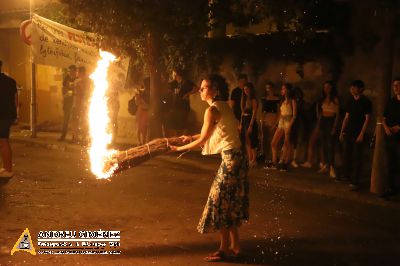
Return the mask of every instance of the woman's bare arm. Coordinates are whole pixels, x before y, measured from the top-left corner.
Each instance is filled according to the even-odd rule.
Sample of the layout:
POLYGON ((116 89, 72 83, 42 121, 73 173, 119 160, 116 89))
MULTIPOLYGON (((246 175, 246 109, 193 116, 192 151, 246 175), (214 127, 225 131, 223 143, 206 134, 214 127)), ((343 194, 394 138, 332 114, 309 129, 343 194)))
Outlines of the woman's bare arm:
POLYGON ((200 135, 195 135, 196 139, 189 143, 183 146, 178 147, 177 146, 176 151, 181 151, 195 148, 202 145, 209 139, 215 128, 216 123, 218 122, 220 118, 220 114, 218 110, 214 107, 210 106, 205 112, 203 124, 200 135))

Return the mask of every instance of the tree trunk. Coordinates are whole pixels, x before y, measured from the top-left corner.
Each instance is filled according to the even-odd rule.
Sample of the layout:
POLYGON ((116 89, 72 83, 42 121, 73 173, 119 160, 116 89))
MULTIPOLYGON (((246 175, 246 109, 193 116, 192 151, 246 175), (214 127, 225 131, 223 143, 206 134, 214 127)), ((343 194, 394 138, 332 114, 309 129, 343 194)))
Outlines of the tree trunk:
POLYGON ((209 24, 211 27, 210 31, 208 33, 208 37, 211 38, 224 38, 226 35, 226 20, 224 16, 220 14, 218 14, 217 10, 222 10, 224 9, 220 6, 225 4, 220 0, 209 0, 209 8, 212 9, 209 14, 209 24))
POLYGON ((377 95, 375 105, 377 117, 377 122, 375 130, 375 145, 371 175, 371 179, 370 192, 381 195, 386 191, 387 187, 385 168, 385 161, 386 156, 385 151, 385 135, 383 125, 382 125, 384 108, 390 97, 393 65, 394 44, 395 40, 394 37, 395 21, 393 12, 389 11, 384 14, 384 23, 381 27, 383 32, 381 46, 381 63, 382 77, 380 89, 377 95))
POLYGON ((162 136, 161 124, 160 105, 160 96, 161 92, 159 62, 159 46, 158 35, 155 33, 148 33, 146 42, 147 48, 147 53, 146 57, 148 70, 150 77, 150 100, 149 121, 149 125, 148 138, 153 139, 162 136))

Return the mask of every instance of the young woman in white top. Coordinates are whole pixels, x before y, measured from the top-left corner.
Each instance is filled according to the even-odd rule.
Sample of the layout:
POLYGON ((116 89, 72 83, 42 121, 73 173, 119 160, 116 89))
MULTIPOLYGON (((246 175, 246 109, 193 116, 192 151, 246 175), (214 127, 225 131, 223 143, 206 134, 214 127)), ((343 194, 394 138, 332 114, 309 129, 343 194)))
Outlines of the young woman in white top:
POLYGON ((275 132, 271 143, 272 155, 272 166, 269 168, 278 168, 285 172, 290 161, 290 150, 291 144, 290 139, 290 135, 293 124, 296 118, 297 112, 296 102, 293 96, 293 88, 290 83, 286 83, 282 85, 281 91, 282 101, 280 106, 280 110, 278 124, 277 128, 275 132), (278 165, 278 146, 280 141, 283 136, 284 138, 284 144, 282 158, 284 162, 278 165))
POLYGON ((200 90, 201 99, 210 105, 205 112, 203 125, 200 134, 192 136, 181 136, 186 141, 191 141, 190 143, 180 147, 171 146, 171 150, 176 151, 181 151, 195 148, 204 145, 202 155, 215 154, 221 153, 222 161, 220 167, 214 179, 204 211, 197 228, 200 233, 206 233, 212 231, 219 231, 220 237, 220 245, 218 251, 206 257, 205 260, 214 262, 219 261, 225 261, 231 259, 228 257, 238 257, 241 253, 241 248, 239 244, 239 233, 238 228, 243 221, 247 221, 249 217, 249 185, 247 176, 248 170, 248 162, 246 157, 241 150, 241 144, 238 131, 238 122, 232 110, 227 102, 229 94, 228 86, 224 78, 219 75, 210 75, 202 80, 200 90))

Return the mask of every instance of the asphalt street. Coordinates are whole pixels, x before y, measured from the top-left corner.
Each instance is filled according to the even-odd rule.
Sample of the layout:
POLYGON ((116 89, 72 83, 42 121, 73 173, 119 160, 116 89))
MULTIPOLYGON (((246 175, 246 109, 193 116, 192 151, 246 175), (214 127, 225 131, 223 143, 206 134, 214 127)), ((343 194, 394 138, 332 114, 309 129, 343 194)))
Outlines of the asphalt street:
MULTIPOLYGON (((200 235, 196 230, 197 223, 204 207, 213 176, 219 165, 218 157, 203 157, 196 152, 188 153, 178 160, 176 153, 158 157, 106 180, 98 180, 90 173, 86 151, 80 145, 70 149, 24 143, 13 143, 16 175, 7 183, 0 184, 0 265, 209 265, 203 261, 203 257, 217 249, 217 234, 200 235), (36 246, 39 231, 50 230, 121 230, 121 255, 32 255, 26 252, 18 252, 11 256, 10 251, 24 229, 28 228, 36 246)), ((250 171, 251 189, 251 220, 240 228, 246 259, 225 265, 247 264, 260 265, 399 265, 400 253, 400 203, 398 198, 389 202, 370 194, 366 191, 350 192, 345 184, 335 183, 327 177, 315 174, 308 170, 300 170, 284 173, 257 168, 250 171)))

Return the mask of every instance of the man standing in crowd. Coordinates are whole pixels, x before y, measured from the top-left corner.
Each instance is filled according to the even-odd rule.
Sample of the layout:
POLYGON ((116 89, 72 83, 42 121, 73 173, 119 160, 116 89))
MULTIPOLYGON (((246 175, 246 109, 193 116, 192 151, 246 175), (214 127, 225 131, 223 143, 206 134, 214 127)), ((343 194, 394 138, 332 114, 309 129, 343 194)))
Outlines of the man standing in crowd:
POLYGON ((197 92, 198 88, 193 82, 185 78, 183 70, 179 69, 175 69, 173 72, 173 80, 170 84, 170 88, 172 91, 172 102, 169 119, 169 127, 171 135, 175 136, 185 134, 187 134, 189 127, 188 119, 190 111, 190 107, 189 96, 197 92))
POLYGON ((240 121, 242 113, 241 106, 241 100, 245 84, 249 81, 246 74, 240 74, 238 77, 238 87, 232 90, 230 98, 230 105, 234 112, 234 114, 237 120, 240 121))
POLYGON ((354 80, 351 84, 350 88, 351 98, 345 108, 346 113, 343 121, 340 136, 340 141, 344 143, 344 156, 343 160, 344 164, 344 179, 350 180, 350 187, 352 191, 359 190, 360 176, 362 176, 363 162, 363 151, 365 144, 365 135, 372 111, 372 105, 370 100, 362 94, 364 87, 364 82, 360 80, 354 80))
POLYGON ((63 82, 62 90, 63 100, 63 110, 64 116, 63 120, 62 133, 59 139, 59 141, 61 141, 65 140, 67 134, 69 121, 70 119, 73 104, 74 90, 75 84, 74 84, 76 77, 76 66, 71 64, 68 68, 68 72, 66 76, 64 77, 63 82))
POLYGON ((86 141, 88 130, 88 121, 87 121, 89 101, 89 97, 91 85, 91 81, 87 75, 85 67, 82 66, 78 68, 77 75, 77 79, 75 80, 74 87, 73 110, 72 109, 73 115, 73 132, 72 140, 73 142, 86 141))
POLYGON ((112 140, 111 142, 113 145, 116 144, 116 140, 118 133, 118 115, 120 107, 119 95, 119 91, 123 88, 123 82, 122 84, 123 77, 120 73, 117 77, 113 77, 112 81, 110 82, 110 86, 107 92, 107 95, 108 99, 107 103, 109 110, 110 122, 112 130, 112 140))
POLYGON ((388 191, 383 196, 391 196, 397 193, 396 177, 398 178, 400 175, 400 169, 399 171, 400 163, 400 77, 393 79, 393 87, 394 97, 387 103, 384 111, 384 115, 383 124, 386 136, 386 146, 388 158, 388 183, 389 187, 388 191))
POLYGON ((9 142, 10 128, 14 121, 16 120, 17 116, 18 96, 17 92, 16 81, 10 77, 2 73, 2 62, 0 59, 0 150, 3 163, 3 168, 0 169, 0 178, 10 178, 13 176, 12 167, 12 154, 11 147, 9 142))

